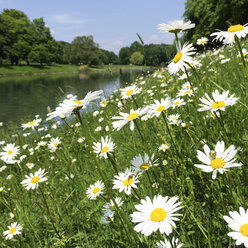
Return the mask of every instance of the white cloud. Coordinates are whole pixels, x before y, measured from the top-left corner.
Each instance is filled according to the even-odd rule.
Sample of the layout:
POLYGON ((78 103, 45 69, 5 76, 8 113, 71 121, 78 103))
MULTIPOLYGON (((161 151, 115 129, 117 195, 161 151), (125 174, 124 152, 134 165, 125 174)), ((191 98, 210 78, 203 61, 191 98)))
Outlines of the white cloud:
POLYGON ((87 22, 87 20, 85 19, 77 19, 72 16, 73 15, 65 14, 55 14, 57 15, 53 15, 52 17, 57 23, 64 24, 81 25, 87 22))
POLYGON ((123 45, 124 44, 123 41, 119 40, 114 40, 116 41, 113 41, 111 45, 113 46, 117 46, 118 47, 123 45))
POLYGON ((165 33, 161 34, 154 34, 149 37, 147 41, 147 44, 153 43, 154 44, 162 44, 160 43, 168 44, 172 44, 175 37, 173 34, 168 33, 165 33))

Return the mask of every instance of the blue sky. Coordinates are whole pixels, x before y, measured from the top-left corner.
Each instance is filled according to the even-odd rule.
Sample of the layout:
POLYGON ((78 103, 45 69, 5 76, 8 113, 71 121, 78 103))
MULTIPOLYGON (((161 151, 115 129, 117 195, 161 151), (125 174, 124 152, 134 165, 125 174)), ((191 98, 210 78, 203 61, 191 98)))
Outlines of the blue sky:
POLYGON ((31 20, 35 18, 44 17, 47 26, 50 27, 53 37, 57 40, 61 40, 71 42, 76 36, 89 35, 93 35, 94 41, 98 43, 101 48, 118 53, 119 49, 124 46, 129 46, 133 41, 138 40, 136 33, 139 33, 146 44, 152 43, 156 44, 163 43, 171 44, 173 40, 173 34, 158 33, 157 26, 160 23, 167 23, 172 20, 181 19, 184 12, 184 4, 186 0, 105 0, 41 0, 0 0, 0 10, 7 8, 13 8, 23 11, 31 20))

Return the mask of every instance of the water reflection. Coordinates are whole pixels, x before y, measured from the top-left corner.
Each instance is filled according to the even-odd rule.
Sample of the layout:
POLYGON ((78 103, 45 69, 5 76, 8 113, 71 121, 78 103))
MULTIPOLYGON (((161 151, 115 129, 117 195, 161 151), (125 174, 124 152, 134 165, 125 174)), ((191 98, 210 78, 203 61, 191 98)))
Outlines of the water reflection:
POLYGON ((116 89, 132 83, 136 78, 142 74, 142 71, 125 71, 121 74, 117 73, 102 73, 80 74, 32 76, 26 77, 16 77, 0 78, 0 121, 7 123, 12 123, 19 124, 24 121, 29 121, 27 118, 33 119, 36 114, 40 114, 44 118, 47 112, 47 105, 54 109, 66 94, 76 94, 79 98, 83 98, 87 92, 102 89, 107 98, 116 89))

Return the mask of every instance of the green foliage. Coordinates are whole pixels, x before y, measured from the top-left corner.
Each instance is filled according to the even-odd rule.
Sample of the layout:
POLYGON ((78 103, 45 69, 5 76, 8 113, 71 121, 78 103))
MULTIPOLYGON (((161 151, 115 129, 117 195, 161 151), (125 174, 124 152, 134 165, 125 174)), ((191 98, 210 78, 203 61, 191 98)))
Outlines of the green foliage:
POLYGON ((248 1, 242 0, 228 0, 230 1, 222 0, 188 0, 185 4, 185 8, 184 17, 192 22, 196 24, 195 29, 190 29, 187 34, 187 38, 195 42, 199 38, 209 36, 214 30, 218 29, 223 30, 227 30, 228 26, 227 21, 233 24, 231 25, 240 24, 244 24, 248 22, 248 1))
POLYGON ((142 65, 142 64, 144 60, 144 55, 139 51, 137 51, 133 53, 130 58, 130 63, 136 65, 142 65))
POLYGON ((119 58, 120 64, 125 65, 129 64, 131 52, 129 47, 122 47, 119 52, 119 58))

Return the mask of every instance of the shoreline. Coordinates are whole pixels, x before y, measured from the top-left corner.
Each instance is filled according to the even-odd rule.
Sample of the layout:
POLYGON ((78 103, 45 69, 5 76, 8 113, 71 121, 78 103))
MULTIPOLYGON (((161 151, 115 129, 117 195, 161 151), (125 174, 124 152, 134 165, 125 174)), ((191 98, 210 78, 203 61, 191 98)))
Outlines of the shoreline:
MULTIPOLYGON (((95 72, 102 72, 106 73, 119 72, 130 70, 145 70, 156 69, 151 67, 145 66, 136 66, 122 65, 124 66, 119 65, 113 66, 104 66, 99 68, 95 67, 88 67, 80 71, 80 67, 75 67, 75 70, 71 70, 67 71, 68 70, 62 71, 54 71, 36 72, 38 71, 30 72, 31 71, 20 73, 22 72, 17 71, 17 73, 0 73, 0 78, 14 77, 19 76, 26 76, 45 75, 50 75, 69 74, 82 74, 90 72, 90 73, 95 72)), ((20 66, 13 69, 20 69, 21 67, 25 68, 25 66, 20 66)), ((0 72, 1 70, 1 65, 0 67, 0 72)), ((45 69, 40 69, 43 70, 45 69)))

